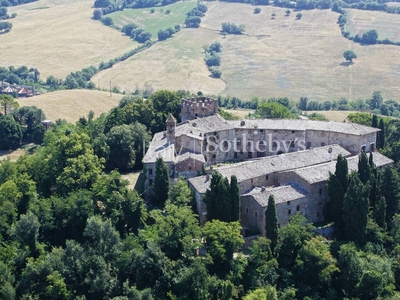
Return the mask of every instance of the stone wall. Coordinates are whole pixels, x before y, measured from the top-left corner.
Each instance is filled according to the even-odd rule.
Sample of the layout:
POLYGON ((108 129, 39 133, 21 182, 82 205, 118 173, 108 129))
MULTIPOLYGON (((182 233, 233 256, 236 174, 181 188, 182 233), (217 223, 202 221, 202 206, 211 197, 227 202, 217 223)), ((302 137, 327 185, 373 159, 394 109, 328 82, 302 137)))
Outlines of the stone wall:
POLYGON ((181 112, 182 122, 188 120, 192 120, 198 117, 204 117, 212 115, 218 112, 218 101, 214 99, 205 97, 198 98, 194 98, 188 99, 183 98, 181 101, 181 112))

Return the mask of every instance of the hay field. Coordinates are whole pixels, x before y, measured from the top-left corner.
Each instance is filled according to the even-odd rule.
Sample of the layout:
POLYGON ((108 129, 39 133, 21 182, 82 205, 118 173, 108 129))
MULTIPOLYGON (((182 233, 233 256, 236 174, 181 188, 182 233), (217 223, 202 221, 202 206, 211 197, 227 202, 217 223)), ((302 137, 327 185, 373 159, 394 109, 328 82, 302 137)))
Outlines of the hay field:
POLYGON ((349 114, 357 112, 355 111, 307 111, 306 113, 309 115, 313 113, 318 113, 324 115, 328 120, 333 121, 340 122, 344 122, 347 118, 349 114))
POLYGON ((3 160, 10 159, 10 161, 14 162, 18 160, 18 158, 26 153, 26 151, 22 149, 18 149, 14 151, 0 151, 0 162, 3 160))
POLYGON ((150 13, 151 8, 133 9, 127 9, 115 12, 108 15, 113 19, 114 24, 122 28, 125 24, 133 23, 144 29, 152 34, 152 39, 157 41, 157 34, 160 29, 162 30, 179 25, 183 24, 186 17, 187 12, 196 6, 196 2, 192 0, 191 1, 179 2, 160 7, 156 7, 154 13, 150 13), (171 11, 170 14, 166 14, 167 9, 171 11))
POLYGON ((371 11, 352 9, 348 9, 349 16, 346 25, 346 30, 350 32, 353 35, 359 34, 360 35, 369 30, 373 29, 377 30, 379 38, 382 40, 387 38, 393 41, 398 42, 400 41, 400 15, 396 14, 389 14, 384 12, 378 11, 371 11))
POLYGON ((10 33, 0 35, 0 65, 6 67, 11 65, 18 66, 25 65, 38 68, 41 73, 41 78, 47 78, 50 74, 62 79, 71 72, 80 70, 91 65, 97 65, 101 62, 114 58, 136 47, 138 44, 117 31, 91 19, 93 11, 93 0, 41 0, 36 2, 9 8, 9 14, 17 13, 17 17, 9 21, 14 25, 10 33))
POLYGON ((234 115, 240 117, 238 118, 245 119, 250 113, 254 113, 255 111, 256 110, 246 109, 228 109, 222 108, 226 111, 234 115))
POLYGON ((35 106, 42 109, 46 116, 46 118, 54 121, 58 119, 64 119, 70 122, 75 122, 82 116, 86 117, 91 109, 95 112, 95 118, 104 112, 108 112, 112 108, 118 105, 119 101, 123 96, 120 94, 112 94, 111 99, 108 92, 85 90, 64 90, 62 91, 57 91, 29 98, 19 98, 18 102, 20 106, 35 106))
POLYGON ((115 65, 111 68, 103 71, 94 76, 92 80, 95 83, 99 82, 100 86, 105 86, 110 80, 122 90, 133 91, 137 88, 142 89, 147 85, 152 87, 155 90, 161 89, 176 90, 181 89, 195 92, 200 91, 207 94, 219 94, 225 87, 224 81, 220 79, 211 78, 210 73, 204 62, 204 53, 203 46, 211 43, 221 38, 219 34, 213 31, 199 28, 200 29, 183 29, 172 38, 162 42, 158 42, 150 48, 122 62, 115 65))
POLYGON ((95 76, 92 82, 104 84, 110 79, 122 89, 134 90, 136 85, 140 88, 150 84, 154 89, 183 89, 195 92, 200 90, 206 93, 236 96, 246 100, 256 96, 266 98, 274 96, 287 96, 295 100, 303 96, 319 101, 337 100, 343 97, 352 100, 369 98, 373 91, 381 91, 384 98, 400 101, 400 51, 398 46, 386 45, 361 46, 343 37, 337 24, 338 14, 328 10, 318 10, 302 11, 303 16, 301 20, 296 20, 294 11, 289 17, 284 17, 286 9, 270 6, 262 7, 261 14, 253 14, 254 6, 238 3, 213 2, 208 4, 209 10, 203 18, 200 29, 183 29, 171 39, 158 43, 146 51, 95 76), (223 46, 221 61, 222 79, 211 79, 203 60, 204 54, 202 47, 218 40, 223 46), (229 35, 225 38, 219 34, 222 22, 232 22, 246 25, 245 35, 229 35), (353 49, 359 55, 354 64, 350 65, 343 59, 343 51, 353 49), (270 19, 273 12, 277 14, 276 20, 270 19))

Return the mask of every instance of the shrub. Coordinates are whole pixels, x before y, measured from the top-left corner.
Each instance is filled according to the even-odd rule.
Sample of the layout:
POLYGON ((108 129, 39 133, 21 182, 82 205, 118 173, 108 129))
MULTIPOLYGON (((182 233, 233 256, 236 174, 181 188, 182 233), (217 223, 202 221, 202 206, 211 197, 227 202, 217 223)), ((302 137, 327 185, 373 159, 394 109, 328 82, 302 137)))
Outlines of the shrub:
POLYGON ((166 15, 170 14, 171 11, 170 10, 166 10, 165 14, 168 14, 166 15))
POLYGON ((220 78, 222 74, 222 73, 219 67, 217 66, 213 66, 209 68, 210 71, 213 77, 218 78, 220 78))
POLYGON ((299 20, 302 18, 302 13, 297 13, 296 15, 296 19, 299 20))
POLYGON ((261 8, 256 7, 254 10, 254 14, 259 14, 261 12, 261 8))
POLYGON ((153 13, 151 14, 155 13, 155 9, 154 8, 150 10, 150 13, 153 13))
POLYGON ((101 10, 99 9, 95 9, 93 12, 93 19, 96 20, 101 20, 103 16, 103 14, 101 10))
POLYGON ((102 18, 101 21, 104 25, 108 26, 112 26, 114 24, 112 19, 109 17, 104 17, 106 18, 102 18))

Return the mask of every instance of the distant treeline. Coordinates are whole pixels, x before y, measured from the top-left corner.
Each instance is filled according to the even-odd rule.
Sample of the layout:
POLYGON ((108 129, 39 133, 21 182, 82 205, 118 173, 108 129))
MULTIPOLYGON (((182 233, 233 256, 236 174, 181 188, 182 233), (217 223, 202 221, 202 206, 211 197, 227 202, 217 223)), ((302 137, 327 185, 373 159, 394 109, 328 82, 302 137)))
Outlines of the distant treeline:
POLYGON ((40 73, 35 67, 29 69, 25 66, 17 68, 11 66, 7 68, 0 67, 0 80, 11 84, 15 84, 35 86, 39 89, 41 87, 50 91, 66 89, 76 89, 78 88, 95 89, 96 87, 94 83, 90 81, 92 77, 100 71, 112 67, 115 63, 126 60, 128 58, 150 47, 154 42, 148 41, 138 47, 116 58, 112 59, 107 62, 101 62, 98 67, 91 66, 76 72, 71 72, 65 79, 65 80, 50 76, 44 81, 39 79, 40 73))
POLYGON ((103 15, 104 15, 120 10, 127 8, 144 8, 149 7, 162 6, 170 4, 179 1, 177 0, 122 0, 96 0, 94 3, 94 7, 100 9, 103 15))
POLYGON ((268 102, 277 102, 288 108, 291 113, 297 114, 301 111, 311 111, 334 110, 349 111, 349 110, 370 112, 387 116, 397 117, 400 118, 400 104, 393 100, 388 100, 384 101, 380 91, 375 91, 370 98, 365 100, 361 99, 354 101, 350 101, 344 98, 337 100, 321 102, 315 101, 311 101, 306 97, 301 97, 299 101, 293 101, 286 97, 262 99, 255 97, 247 101, 242 100, 236 97, 224 96, 218 96, 217 98, 219 106, 229 109, 234 109, 238 108, 251 109, 255 110, 261 105, 268 102))

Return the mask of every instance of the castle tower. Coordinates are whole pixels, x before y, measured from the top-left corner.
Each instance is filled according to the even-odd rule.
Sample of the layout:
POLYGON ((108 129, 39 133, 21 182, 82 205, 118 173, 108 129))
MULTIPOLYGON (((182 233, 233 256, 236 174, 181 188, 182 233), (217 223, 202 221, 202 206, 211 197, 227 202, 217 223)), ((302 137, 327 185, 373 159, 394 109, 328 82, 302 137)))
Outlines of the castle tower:
POLYGON ((175 137, 176 119, 172 116, 174 115, 170 114, 167 119, 166 122, 166 134, 168 143, 174 143, 175 141, 175 137))
POLYGON ((199 98, 184 99, 186 98, 181 99, 181 111, 182 123, 188 120, 192 120, 197 118, 201 118, 213 115, 218 112, 218 101, 215 99, 204 97, 197 97, 199 98))

